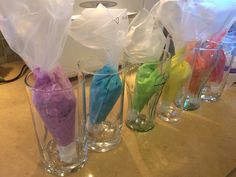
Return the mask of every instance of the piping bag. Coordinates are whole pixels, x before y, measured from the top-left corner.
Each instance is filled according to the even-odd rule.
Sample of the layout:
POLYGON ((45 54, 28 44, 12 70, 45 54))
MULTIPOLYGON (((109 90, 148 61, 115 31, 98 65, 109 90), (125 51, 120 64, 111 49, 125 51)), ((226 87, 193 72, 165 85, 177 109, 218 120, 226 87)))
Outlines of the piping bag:
POLYGON ((190 64, 182 58, 180 57, 185 57, 184 55, 185 49, 183 49, 177 52, 172 58, 171 66, 171 70, 169 74, 169 77, 163 89, 162 96, 162 104, 169 105, 175 100, 178 94, 181 90, 189 78, 191 77, 192 71, 190 64))
POLYGON ((233 51, 234 47, 233 44, 236 39, 236 38, 230 35, 230 33, 228 33, 224 38, 221 44, 220 43, 220 48, 223 48, 223 50, 227 49, 226 50, 222 56, 223 57, 220 57, 218 64, 217 64, 215 69, 213 70, 209 79, 210 82, 221 83, 223 81, 225 69, 229 69, 224 67, 226 67, 225 63, 227 62, 226 56, 229 55, 230 55, 234 56, 233 51), (232 51, 228 50, 231 49, 232 51))
POLYGON ((71 37, 81 44, 89 48, 94 49, 103 49, 107 57, 103 60, 91 59, 93 61, 88 61, 84 62, 84 64, 80 66, 82 70, 91 67, 88 63, 92 63, 96 71, 95 75, 92 80, 90 88, 90 122, 93 124, 99 124, 106 120, 106 118, 114 106, 118 99, 121 93, 123 87, 118 73, 118 66, 120 57, 124 46, 125 36, 127 32, 128 26, 128 18, 126 9, 109 9, 105 7, 101 3, 96 8, 90 9, 86 9, 82 12, 80 16, 73 21, 71 26, 70 33, 71 37), (101 66, 101 62, 103 67, 99 68, 101 66))
POLYGON ((37 0, 33 1, 27 0, 10 1, 0 1, 0 29, 11 48, 20 55, 32 71, 35 77, 35 83, 33 86, 32 95, 33 103, 42 119, 47 129, 51 134, 55 140, 61 161, 68 163, 72 163, 76 158, 75 135, 75 119, 76 99, 72 90, 72 86, 63 71, 61 67, 56 65, 63 49, 69 26, 74 2, 73 0, 51 0, 47 1, 43 0, 37 0), (64 89, 68 89, 65 91, 61 91, 64 89))
POLYGON ((133 109, 140 112, 148 102, 152 96, 156 93, 160 93, 167 78, 167 76, 159 69, 157 64, 160 60, 164 48, 166 43, 166 39, 163 33, 161 26, 151 13, 146 9, 142 9, 136 16, 131 23, 127 35, 125 51, 126 53, 128 62, 134 64, 138 63, 142 65, 138 69, 135 80, 135 84, 133 100, 133 109))
POLYGON ((164 76, 159 70, 155 64, 144 64, 138 69, 135 82, 134 96, 133 99, 133 108, 138 111, 140 112, 148 102, 151 97, 156 93, 161 93, 162 88, 166 81, 167 77, 168 76, 164 76))
MULTIPOLYGON (((180 0, 160 0, 153 8, 152 13, 160 20, 163 25, 171 35, 173 39, 175 47, 176 56, 173 57, 172 61, 179 58, 177 54, 181 51, 185 50, 184 54, 185 53, 189 53, 185 56, 188 56, 178 60, 180 66, 182 62, 185 62, 185 67, 179 67, 179 69, 185 70, 189 72, 189 78, 192 72, 188 69, 187 62, 192 63, 194 58, 193 53, 191 50, 196 47, 200 47, 201 42, 204 41, 215 38, 221 34, 229 28, 234 20, 235 16, 234 12, 236 7, 236 6, 231 6, 236 3, 232 1, 225 3, 221 2, 223 1, 203 0, 198 1, 192 0, 188 1, 180 0), (191 48, 187 41, 192 41, 191 48), (196 46, 192 45, 195 40, 195 45, 196 46)), ((192 79, 190 86, 190 90, 192 90, 194 86, 196 91, 198 84, 192 85, 195 83, 199 83, 200 81, 201 72, 204 72, 206 66, 211 66, 206 64, 202 63, 199 57, 196 57, 192 79), (198 82, 195 78, 198 78, 198 82)), ((171 74, 172 76, 176 72, 177 68, 172 65, 173 68, 171 69, 169 81, 168 80, 166 86, 163 91, 163 95, 166 95, 166 100, 170 99, 172 94, 172 100, 177 92, 176 88, 181 88, 180 85, 175 85, 177 84, 176 80, 171 79, 171 74), (165 89, 169 84, 169 89, 165 89), (167 95, 170 97, 167 99, 167 95), (164 93, 168 91, 168 93, 164 93)), ((179 75, 179 80, 178 84, 182 84, 187 81, 185 72, 179 70, 178 77, 179 75)), ((222 58, 221 64, 224 62, 222 58)), ((214 73, 219 75, 219 72, 214 73)), ((220 67, 220 62, 218 66, 220 67)))
POLYGON ((236 19, 236 13, 235 15, 236 7, 236 1, 234 0, 220 1, 222 0, 187 0, 160 0, 153 8, 152 12, 155 16, 167 30, 172 37, 176 45, 179 39, 183 41, 204 41, 212 39, 217 35, 222 34, 222 32, 228 31, 236 19))
POLYGON ((95 75, 92 80, 90 91, 90 121, 94 124, 98 124, 104 121, 111 110, 117 101, 121 93, 122 88, 122 84, 119 76, 115 74, 112 74, 115 71, 112 68, 107 65, 106 65, 100 70, 96 73, 100 75, 95 75), (101 76, 104 74, 111 74, 110 76, 101 76))
MULTIPOLYGON (((205 49, 219 49, 217 52, 213 50, 204 50, 200 52, 196 52, 194 56, 195 60, 195 64, 192 76, 192 78, 189 85, 189 91, 193 94, 198 94, 199 90, 207 79, 208 78, 213 81, 213 80, 216 82, 222 79, 223 79, 224 69, 225 64, 226 60, 226 57, 223 49, 217 48, 219 47, 217 43, 213 43, 209 41, 209 42, 202 43, 205 49), (213 60, 217 60, 216 62, 213 60)), ((188 60, 192 60, 191 56, 190 58, 185 58, 188 60)))

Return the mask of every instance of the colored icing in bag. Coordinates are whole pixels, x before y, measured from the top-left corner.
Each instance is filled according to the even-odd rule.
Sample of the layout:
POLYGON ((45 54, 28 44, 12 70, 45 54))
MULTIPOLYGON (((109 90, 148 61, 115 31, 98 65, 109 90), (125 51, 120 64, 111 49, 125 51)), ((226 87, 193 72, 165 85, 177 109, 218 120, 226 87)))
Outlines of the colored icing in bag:
POLYGON ((41 72, 40 69, 35 69, 34 72, 36 79, 33 92, 33 102, 36 108, 44 122, 46 127, 50 132, 58 145, 58 149, 62 160, 69 163, 73 161, 76 157, 75 140, 75 120, 76 102, 76 98, 74 94, 72 85, 65 74, 63 73, 62 68, 58 67, 49 72, 41 72), (63 151, 60 149, 67 149, 63 151))
MULTIPOLYGON (((131 23, 127 34, 127 38, 125 51, 127 56, 127 62, 131 64, 141 64, 138 69, 135 80, 134 93, 132 103, 133 109, 137 111, 141 112, 148 103, 152 96, 156 93, 160 93, 167 78, 164 71, 163 73, 159 67, 159 64, 161 64, 160 59, 163 54, 163 50, 166 43, 166 39, 160 24, 154 17, 151 12, 146 9, 142 9, 136 16, 131 23)), ((163 62, 167 58, 163 57, 163 62)))
MULTIPOLYGON (((221 37, 231 26, 234 21, 236 16, 235 12, 236 8, 236 1, 232 0, 227 1, 213 0, 202 0, 198 1, 192 0, 187 1, 181 0, 160 0, 153 9, 153 13, 156 18, 159 19, 162 24, 173 38, 176 53, 181 47, 181 41, 195 41, 199 43, 209 40, 212 40, 216 42, 220 42, 220 39, 213 40, 213 37, 217 36, 221 37)), ((208 60, 206 56, 191 56, 190 58, 196 58, 193 71, 192 78, 189 89, 191 93, 195 94, 204 83, 205 79, 209 76, 207 69, 212 69, 211 64, 215 63, 211 61, 213 58, 208 56, 208 60), (203 57, 206 59, 201 59, 203 57)), ((219 63, 216 69, 213 73, 211 79, 216 80, 222 80, 222 66, 224 62, 223 58, 219 63)), ((204 46, 200 46, 200 48, 205 48, 204 46)), ((219 47, 216 46, 215 49, 219 47)))
POLYGON ((225 64, 226 62, 226 58, 225 54, 222 53, 222 57, 219 59, 218 64, 217 64, 215 69, 213 70, 209 79, 210 82, 214 82, 221 83, 223 79, 224 75, 225 64))
POLYGON ((74 141, 75 127, 75 112, 76 100, 71 83, 70 82, 61 70, 62 69, 58 67, 49 73, 42 72, 36 69, 34 72, 36 74, 37 78, 35 82, 33 94, 33 101, 47 128, 49 130, 56 141, 60 146, 64 146, 68 145, 74 141))
POLYGON ((159 71, 156 64, 144 64, 138 69, 135 82, 134 96, 133 99, 133 108, 138 111, 140 112, 148 102, 149 100, 154 94, 159 92, 160 93, 164 85, 167 78, 159 71))
POLYGON ((168 105, 174 101, 175 101, 176 98, 178 93, 180 92, 184 85, 190 77, 192 73, 192 70, 190 65, 188 62, 181 58, 179 57, 184 57, 181 52, 179 53, 177 53, 172 59, 171 68, 168 79, 163 90, 162 95, 162 100, 163 104, 167 104, 168 105))
POLYGON ((107 117, 113 108, 117 101, 120 96, 123 87, 118 73, 118 66, 120 57, 122 52, 126 34, 128 26, 128 19, 126 9, 110 9, 105 7, 100 3, 97 8, 91 9, 85 9, 78 18, 73 21, 70 32, 71 37, 83 45, 94 50, 94 49, 98 49, 103 50, 106 55, 103 59, 94 58, 90 58, 88 62, 85 61, 83 65, 80 60, 80 66, 81 70, 87 71, 86 68, 91 68, 88 63, 93 63, 93 70, 88 72, 95 72, 95 73, 91 82, 90 87, 90 106, 89 110, 90 114, 90 122, 93 124, 99 124, 106 120, 107 117))
POLYGON ((94 124, 98 124, 104 121, 109 113, 110 112, 117 101, 121 93, 122 89, 122 84, 119 75, 113 73, 116 73, 112 68, 106 65, 102 69, 95 73, 98 74, 93 77, 90 89, 90 121, 94 124), (110 75, 105 75, 105 74, 109 74, 110 75))
POLYGON ((235 24, 231 29, 232 31, 227 34, 220 45, 220 46, 224 51, 225 56, 221 57, 219 62, 215 69, 214 69, 210 78, 209 81, 214 82, 220 83, 222 82, 224 77, 225 71, 227 71, 231 65, 234 61, 232 60, 234 59, 230 60, 230 58, 236 56, 236 49, 235 51, 236 45, 236 30, 234 31, 233 31, 236 26, 236 22, 235 24), (233 62, 231 63, 229 62, 233 62))
MULTIPOLYGON (((189 91, 193 94, 198 94, 199 90, 205 83, 214 69, 218 64, 221 59, 221 58, 225 58, 224 51, 221 49, 217 50, 203 50, 195 51, 194 58, 195 56, 195 63, 192 75, 192 79, 191 79, 189 87, 189 91)), ((187 60, 192 60, 192 58, 188 58, 187 60)))
POLYGON ((67 36, 67 32, 70 24, 74 0, 40 1, 42 0, 29 1, 21 0, 15 1, 10 0, 0 4, 0 29, 12 49, 20 55, 33 72, 35 77, 35 85, 33 85, 32 92, 33 102, 47 129, 52 135, 59 151, 59 157, 63 162, 70 163, 76 158, 75 131, 75 109, 76 105, 75 96, 69 80, 60 67, 55 67, 58 60, 62 52, 65 42, 67 36))

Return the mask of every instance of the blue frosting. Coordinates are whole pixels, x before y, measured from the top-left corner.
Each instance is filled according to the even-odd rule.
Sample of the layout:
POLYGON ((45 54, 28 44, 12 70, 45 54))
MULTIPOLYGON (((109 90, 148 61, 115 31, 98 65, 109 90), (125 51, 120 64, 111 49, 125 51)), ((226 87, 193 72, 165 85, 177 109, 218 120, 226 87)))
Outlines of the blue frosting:
POLYGON ((95 76, 93 77, 90 89, 90 119, 91 123, 96 124, 98 124, 105 120, 107 116, 117 101, 121 93, 122 89, 122 83, 118 74, 113 74, 117 72, 109 66, 105 65, 101 70, 97 71, 95 76))

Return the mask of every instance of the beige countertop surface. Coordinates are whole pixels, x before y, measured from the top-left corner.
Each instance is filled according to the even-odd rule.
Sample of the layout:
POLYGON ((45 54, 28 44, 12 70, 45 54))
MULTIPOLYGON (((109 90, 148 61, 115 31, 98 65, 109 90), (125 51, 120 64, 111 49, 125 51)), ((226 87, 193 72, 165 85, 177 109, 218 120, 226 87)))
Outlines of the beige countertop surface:
MULTIPOLYGON (((152 131, 145 133, 139 133, 133 132, 124 125, 122 133, 122 140, 118 148, 106 153, 101 153, 89 152, 89 158, 84 168, 77 172, 70 175, 72 177, 226 177, 236 166, 236 85, 225 92, 220 100, 216 103, 203 103, 199 110, 192 112, 186 112, 182 115, 183 119, 180 123, 174 125, 168 124, 158 120, 155 127, 152 131)), ((24 83, 24 78, 22 78, 12 83, 0 85, 0 177, 50 177, 51 175, 44 171, 39 162, 39 155, 32 123, 29 105, 24 83)), ((8 64, 0 65, 0 76, 7 75, 7 78, 13 77, 19 72, 20 68, 23 64, 18 62, 8 64)))

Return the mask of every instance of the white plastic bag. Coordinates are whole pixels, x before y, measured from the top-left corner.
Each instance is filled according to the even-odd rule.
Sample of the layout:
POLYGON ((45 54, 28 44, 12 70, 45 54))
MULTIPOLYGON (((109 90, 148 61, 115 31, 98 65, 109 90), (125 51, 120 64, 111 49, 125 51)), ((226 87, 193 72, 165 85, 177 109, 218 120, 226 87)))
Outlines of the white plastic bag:
POLYGON ((153 8, 153 12, 155 15, 172 36, 174 40, 191 41, 195 40, 198 41, 204 41, 209 39, 213 40, 215 38, 222 38, 224 34, 228 31, 236 17, 236 1, 232 0, 223 1, 219 0, 191 0, 187 1, 183 0, 160 0, 160 2, 153 8))
MULTIPOLYGON (((89 48, 101 49, 105 50, 106 56, 107 54, 104 65, 107 64, 117 69, 121 53, 122 52, 125 40, 125 36, 127 32, 128 24, 128 20, 127 13, 126 9, 109 9, 105 7, 100 3, 97 8, 91 9, 85 9, 78 18, 77 18, 72 22, 70 34, 74 39, 83 45, 89 48)), ((93 62, 98 62, 97 60, 93 62)))
POLYGON ((32 93, 33 102, 45 125, 52 135, 58 146, 58 148, 62 161, 70 163, 76 154, 71 154, 71 152, 75 152, 75 119, 76 99, 73 91, 68 88, 72 88, 71 84, 61 68, 56 66, 56 64, 62 52, 67 35, 71 17, 74 0, 16 0, 10 0, 6 1, 0 0, 0 29, 11 48, 20 55, 33 72, 35 76, 35 84, 32 93), (68 89, 67 92, 58 92, 58 90, 63 90, 68 89))
POLYGON ((97 8, 89 9, 85 9, 78 18, 73 20, 72 24, 70 34, 76 41, 92 50, 95 49, 102 49, 106 54, 106 58, 91 58, 87 61, 79 60, 80 69, 85 70, 91 72, 96 72, 97 75, 94 76, 91 82, 90 91, 90 106, 89 110, 90 116, 90 122, 92 125, 101 123, 105 121, 108 115, 116 103, 122 92, 123 87, 118 72, 118 66, 120 57, 123 50, 125 39, 128 27, 128 18, 127 14, 126 9, 109 9, 105 7, 100 3, 97 8), (92 71, 88 69, 93 69, 92 71))
POLYGON ((163 33, 162 27, 161 26, 151 13, 147 10, 146 9, 142 9, 133 20, 129 26, 129 30, 127 34, 126 45, 125 51, 128 56, 129 60, 129 62, 134 63, 142 63, 154 61, 158 61, 162 54, 166 41, 166 39, 163 33))
POLYGON ((3 34, 11 48, 22 57, 27 64, 32 70, 38 67, 44 70, 50 70, 56 63, 60 56, 62 52, 67 34, 67 30, 70 24, 70 20, 72 11, 73 4, 73 0, 68 0, 64 1, 60 0, 48 0, 50 1, 42 0, 31 1, 29 0, 21 0, 15 1, 12 0, 8 1, 1 1, 0 8, 0 28, 3 34))

